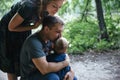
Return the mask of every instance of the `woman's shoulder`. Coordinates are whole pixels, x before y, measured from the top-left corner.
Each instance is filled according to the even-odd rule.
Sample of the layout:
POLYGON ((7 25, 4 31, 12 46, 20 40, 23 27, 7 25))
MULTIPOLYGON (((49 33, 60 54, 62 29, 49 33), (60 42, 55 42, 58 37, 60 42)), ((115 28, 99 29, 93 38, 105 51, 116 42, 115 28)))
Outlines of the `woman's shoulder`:
POLYGON ((21 0, 21 5, 29 7, 37 7, 37 1, 39 0, 23 0, 22 2, 21 0))
POLYGON ((12 5, 11 10, 13 11, 14 9, 15 12, 19 10, 25 10, 23 9, 28 10, 30 10, 28 9, 32 10, 36 8, 37 6, 30 0, 31 1, 27 0, 22 0, 24 1, 20 1, 12 5))

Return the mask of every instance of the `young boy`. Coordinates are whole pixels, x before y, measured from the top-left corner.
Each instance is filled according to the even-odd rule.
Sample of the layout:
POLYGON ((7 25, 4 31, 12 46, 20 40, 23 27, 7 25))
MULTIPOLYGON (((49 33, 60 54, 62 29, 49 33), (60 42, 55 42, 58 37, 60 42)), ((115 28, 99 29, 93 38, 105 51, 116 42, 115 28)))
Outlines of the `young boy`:
MULTIPOLYGON (((54 53, 51 53, 51 54, 47 56, 47 61, 50 62, 60 62, 65 60, 66 56, 68 56, 66 52, 68 47, 69 43, 66 38, 62 37, 59 38, 59 40, 58 38, 54 44, 54 53)), ((60 77, 60 80, 63 80, 66 73, 70 71, 72 69, 70 68, 72 67, 68 66, 66 67, 61 70, 55 73, 60 77)), ((73 80, 77 80, 75 76, 73 80)))

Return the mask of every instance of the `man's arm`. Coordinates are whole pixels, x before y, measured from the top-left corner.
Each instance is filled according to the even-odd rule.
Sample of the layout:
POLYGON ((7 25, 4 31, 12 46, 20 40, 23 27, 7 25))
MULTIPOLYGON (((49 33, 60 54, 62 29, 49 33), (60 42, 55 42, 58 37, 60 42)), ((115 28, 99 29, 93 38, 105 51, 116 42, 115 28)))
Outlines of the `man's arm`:
MULTIPOLYGON (((64 78, 64 80, 73 80, 74 78, 74 74, 75 76, 73 69, 72 71, 72 67, 71 67, 69 72, 67 72, 64 78)), ((67 57, 69 57, 67 53, 66 56, 67 57)), ((70 63, 70 58, 69 61, 70 63)))
POLYGON ((51 72, 56 72, 69 65, 69 61, 66 59, 65 61, 54 63, 56 62, 47 62, 46 57, 47 56, 43 56, 45 57, 37 58, 32 59, 33 62, 37 68, 43 75, 48 73, 51 72))

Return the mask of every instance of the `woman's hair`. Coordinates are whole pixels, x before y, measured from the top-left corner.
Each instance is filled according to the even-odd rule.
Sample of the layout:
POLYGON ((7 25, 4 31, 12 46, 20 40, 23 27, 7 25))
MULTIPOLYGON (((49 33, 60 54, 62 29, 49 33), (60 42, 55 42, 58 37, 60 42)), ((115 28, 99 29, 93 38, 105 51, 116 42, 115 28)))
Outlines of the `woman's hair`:
MULTIPOLYGON (((21 0, 21 4, 28 1, 30 3, 36 6, 37 8, 37 13, 40 19, 42 20, 45 16, 49 14, 47 10, 46 12, 46 8, 49 3, 53 1, 59 1, 57 0, 21 0)), ((63 1, 64 1, 65 0, 63 0, 63 1)))
MULTIPOLYGON (((59 1, 57 0, 39 0, 38 5, 37 3, 38 7, 38 12, 39 14, 42 19, 47 15, 49 14, 47 10, 46 12, 46 8, 49 3, 53 1, 59 1)), ((64 1, 66 0, 62 0, 64 1)))
POLYGON ((42 19, 47 15, 49 14, 47 10, 46 12, 46 8, 48 4, 52 1, 54 0, 39 0, 37 4, 38 8, 38 11, 39 15, 41 18, 42 19))
MULTIPOLYGON (((57 0, 41 0, 42 4, 44 7, 45 10, 47 5, 48 4, 52 1, 59 1, 57 0)), ((62 0, 64 1, 66 0, 62 0)))

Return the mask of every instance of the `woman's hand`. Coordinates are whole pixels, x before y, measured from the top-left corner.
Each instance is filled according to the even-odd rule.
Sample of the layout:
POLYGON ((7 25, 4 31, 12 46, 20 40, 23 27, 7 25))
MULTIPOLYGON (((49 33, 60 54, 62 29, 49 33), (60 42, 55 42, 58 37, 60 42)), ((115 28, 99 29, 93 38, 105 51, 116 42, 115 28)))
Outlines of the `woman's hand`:
POLYGON ((37 21, 33 27, 33 29, 37 28, 37 26, 38 28, 41 23, 41 21, 38 21, 38 23, 37 21))

